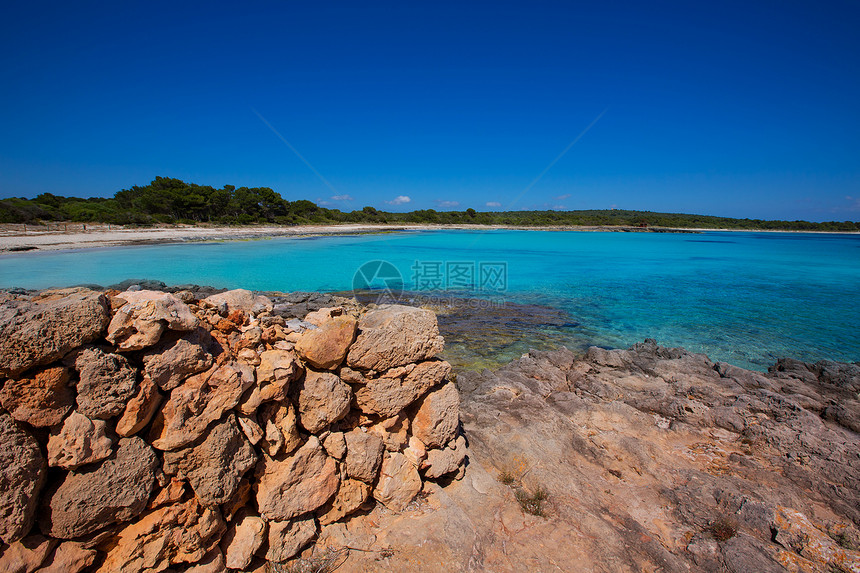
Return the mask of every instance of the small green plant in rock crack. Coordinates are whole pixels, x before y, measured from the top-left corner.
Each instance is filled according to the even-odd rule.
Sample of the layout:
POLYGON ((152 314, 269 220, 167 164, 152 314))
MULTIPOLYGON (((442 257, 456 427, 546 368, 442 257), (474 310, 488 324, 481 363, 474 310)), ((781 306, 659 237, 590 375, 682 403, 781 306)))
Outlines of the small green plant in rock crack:
POLYGON ((499 474, 498 478, 501 483, 507 486, 513 486, 517 481, 515 476, 512 472, 504 471, 499 474))
POLYGON ((530 494, 523 488, 518 488, 515 492, 515 497, 524 511, 529 514, 542 517, 545 516, 544 509, 544 503, 548 498, 548 493, 543 487, 539 486, 530 494))

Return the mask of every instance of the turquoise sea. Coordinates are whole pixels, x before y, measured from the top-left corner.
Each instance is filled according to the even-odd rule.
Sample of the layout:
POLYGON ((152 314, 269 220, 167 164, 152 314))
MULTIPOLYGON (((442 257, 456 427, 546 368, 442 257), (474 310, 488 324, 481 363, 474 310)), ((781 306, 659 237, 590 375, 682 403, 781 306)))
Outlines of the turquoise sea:
POLYGON ((356 286, 395 287, 398 274, 410 299, 417 293, 457 307, 467 298, 493 301, 488 309, 472 303, 472 312, 498 318, 492 329, 503 342, 478 349, 484 358, 511 359, 529 347, 564 345, 578 349, 593 344, 609 347, 626 347, 649 336, 664 345, 681 346, 740 366, 764 369, 782 355, 809 361, 824 359, 860 362, 860 235, 714 232, 695 234, 613 233, 491 230, 404 232, 365 235, 180 244, 5 255, 0 258, 0 288, 19 287, 34 289, 79 284, 111 285, 130 278, 273 291, 346 291, 356 286), (517 310, 534 320, 524 329, 516 316, 517 310), (544 310, 555 318, 543 325, 544 310))

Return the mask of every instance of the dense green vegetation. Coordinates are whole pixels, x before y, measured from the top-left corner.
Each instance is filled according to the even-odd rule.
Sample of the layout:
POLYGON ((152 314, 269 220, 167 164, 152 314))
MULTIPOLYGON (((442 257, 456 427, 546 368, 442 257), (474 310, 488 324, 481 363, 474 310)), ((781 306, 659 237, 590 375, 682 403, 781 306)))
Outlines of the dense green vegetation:
POLYGON ((308 200, 287 201, 270 188, 252 188, 227 185, 220 189, 183 182, 177 179, 158 177, 147 186, 137 186, 117 192, 113 198, 88 198, 64 197, 46 193, 33 199, 13 198, 0 200, 0 223, 79 222, 96 222, 129 225, 148 225, 170 223, 207 223, 230 224, 270 223, 286 225, 324 223, 400 223, 510 225, 519 226, 594 225, 781 230, 860 231, 860 222, 823 222, 741 219, 696 215, 620 210, 534 211, 478 212, 473 209, 454 211, 419 210, 406 213, 383 212, 369 206, 350 212, 321 207, 308 200))

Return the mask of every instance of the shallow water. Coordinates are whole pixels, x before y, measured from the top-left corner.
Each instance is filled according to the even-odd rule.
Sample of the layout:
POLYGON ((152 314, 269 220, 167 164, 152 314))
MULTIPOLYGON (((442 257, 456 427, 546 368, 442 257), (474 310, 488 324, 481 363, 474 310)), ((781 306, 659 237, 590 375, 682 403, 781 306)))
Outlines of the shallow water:
POLYGON ((341 291, 359 287, 398 287, 425 294, 437 308, 450 307, 449 333, 450 353, 458 362, 495 363, 515 357, 531 346, 543 348, 563 344, 578 350, 592 344, 624 348, 649 336, 664 345, 681 346, 744 367, 763 369, 783 355, 811 361, 822 359, 860 361, 860 235, 714 232, 698 234, 610 233, 484 230, 480 231, 408 232, 372 235, 148 246, 0 256, 0 287, 42 288, 86 283, 108 285, 133 277, 159 280, 171 285, 184 283, 278 291, 341 291), (488 308, 474 309, 462 301, 475 297, 493 302, 488 308), (368 261, 387 261, 394 267, 372 265, 355 274, 368 261), (469 346, 470 328, 480 343, 469 346), (533 305, 525 310, 511 305, 533 305))

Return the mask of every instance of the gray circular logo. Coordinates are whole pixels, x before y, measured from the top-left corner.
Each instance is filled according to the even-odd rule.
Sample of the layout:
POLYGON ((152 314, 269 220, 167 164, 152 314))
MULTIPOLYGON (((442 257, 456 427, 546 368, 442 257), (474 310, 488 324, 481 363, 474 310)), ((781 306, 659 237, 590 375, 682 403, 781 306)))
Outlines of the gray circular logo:
POLYGON ((375 304, 394 303, 399 301, 402 295, 404 285, 401 273, 394 265, 387 261, 381 260, 374 260, 362 264, 356 271, 353 278, 353 290, 368 294, 375 304))

